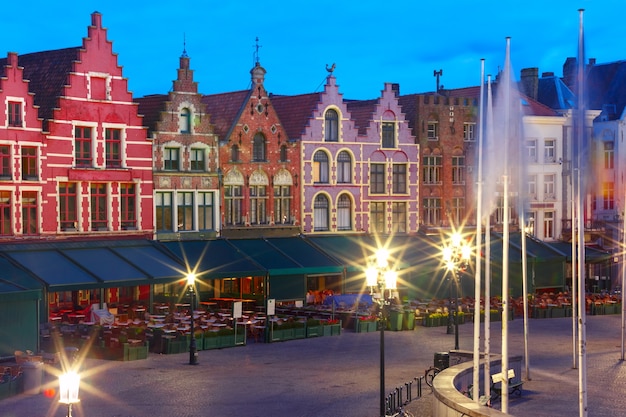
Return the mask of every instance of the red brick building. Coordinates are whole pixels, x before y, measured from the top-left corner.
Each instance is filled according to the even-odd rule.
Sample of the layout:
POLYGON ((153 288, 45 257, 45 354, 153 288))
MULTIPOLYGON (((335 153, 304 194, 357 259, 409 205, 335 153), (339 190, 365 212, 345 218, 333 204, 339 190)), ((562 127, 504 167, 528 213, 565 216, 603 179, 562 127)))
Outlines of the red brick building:
POLYGON ((220 142, 219 163, 222 171, 221 184, 221 235, 227 237, 236 235, 257 236, 295 234, 299 232, 298 220, 300 216, 300 195, 298 177, 300 170, 299 142, 291 141, 279 119, 264 86, 265 69, 257 62, 251 73, 251 88, 247 90, 203 96, 203 101, 206 105, 220 142))
POLYGON ((105 237, 153 237, 153 195, 151 146, 122 72, 98 12, 93 12, 83 46, 21 55, 11 54, 0 62, 0 104, 6 109, 0 113, 0 153, 2 172, 0 179, 0 199, 2 218, 1 237, 12 238, 16 236, 69 238, 90 236, 105 237))
POLYGON ((172 91, 166 95, 153 95, 137 99, 140 114, 144 115, 144 124, 149 127, 149 134, 153 142, 155 197, 155 227, 158 239, 168 240, 175 239, 195 239, 215 236, 220 227, 219 218, 219 192, 218 179, 219 169, 218 140, 198 90, 198 83, 194 81, 193 72, 190 68, 190 58, 183 52, 172 91))

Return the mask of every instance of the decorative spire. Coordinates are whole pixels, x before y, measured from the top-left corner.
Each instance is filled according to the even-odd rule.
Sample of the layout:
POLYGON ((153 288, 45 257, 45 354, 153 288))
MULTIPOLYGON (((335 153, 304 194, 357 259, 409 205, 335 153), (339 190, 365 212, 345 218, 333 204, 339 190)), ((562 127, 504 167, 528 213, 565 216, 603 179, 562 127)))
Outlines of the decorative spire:
POLYGON ((254 61, 254 66, 258 66, 259 64, 259 47, 260 49, 261 45, 259 45, 259 40, 258 35, 255 40, 255 44, 254 61))
POLYGON ((186 50, 186 35, 184 32, 183 47, 183 51, 181 57, 182 58, 187 58, 188 56, 186 50))

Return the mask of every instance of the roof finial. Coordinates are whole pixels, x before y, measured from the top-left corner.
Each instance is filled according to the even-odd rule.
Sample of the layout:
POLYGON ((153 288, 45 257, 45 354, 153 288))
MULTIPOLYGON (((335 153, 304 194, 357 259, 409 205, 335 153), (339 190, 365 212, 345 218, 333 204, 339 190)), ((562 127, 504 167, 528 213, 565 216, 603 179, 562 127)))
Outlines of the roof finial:
POLYGON ((255 46, 254 61, 254 65, 257 66, 259 65, 259 47, 260 49, 261 45, 259 45, 259 40, 258 35, 255 40, 256 41, 255 46))
POLYGON ((184 32, 183 48, 183 52, 181 57, 188 57, 186 50, 186 35, 184 32))
POLYGON ((326 66, 326 70, 331 74, 332 74, 336 67, 336 64, 334 63, 333 62, 332 66, 329 67, 327 63, 326 66))

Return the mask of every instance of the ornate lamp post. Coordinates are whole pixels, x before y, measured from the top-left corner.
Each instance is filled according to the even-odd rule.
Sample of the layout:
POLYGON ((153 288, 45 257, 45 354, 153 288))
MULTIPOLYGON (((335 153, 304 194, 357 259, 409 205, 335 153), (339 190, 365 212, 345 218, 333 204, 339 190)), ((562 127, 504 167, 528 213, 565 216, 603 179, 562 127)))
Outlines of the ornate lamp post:
POLYGON ((194 290, 195 282, 195 274, 190 272, 187 276, 187 284, 189 288, 190 296, 190 323, 191 329, 189 351, 189 365, 198 365, 198 356, 196 344, 196 340, 194 330, 194 316, 195 294, 194 290))
MULTIPOLYGON (((457 233, 453 233, 450 237, 449 242, 442 248, 442 253, 444 264, 448 272, 452 274, 450 281, 450 296, 448 314, 448 320, 447 333, 451 335, 454 323, 455 345, 455 350, 459 350, 458 329, 458 320, 456 316, 458 308, 456 302, 453 302, 452 295, 452 291, 453 279, 455 285, 458 284, 458 273, 466 269, 470 260, 471 253, 471 249, 470 245, 463 241, 461 234, 457 233), (455 312, 452 312, 454 306, 455 312)), ((456 296, 458 300, 458 290, 456 296)))
POLYGON ((71 371, 63 374, 59 376, 59 403, 67 405, 67 417, 72 417, 71 408, 72 410, 72 404, 78 403, 80 401, 78 397, 79 388, 80 382, 80 377, 75 371, 71 371))
POLYGON ((366 280, 371 292, 373 299, 378 305, 378 318, 380 334, 380 417, 386 417, 385 391, 385 367, 384 344, 384 331, 386 324, 385 307, 390 305, 391 291, 396 289, 397 273, 389 267, 388 256, 387 250, 383 249, 377 250, 375 262, 370 261, 366 274, 366 280), (389 290, 389 294, 385 298, 385 291, 389 290))

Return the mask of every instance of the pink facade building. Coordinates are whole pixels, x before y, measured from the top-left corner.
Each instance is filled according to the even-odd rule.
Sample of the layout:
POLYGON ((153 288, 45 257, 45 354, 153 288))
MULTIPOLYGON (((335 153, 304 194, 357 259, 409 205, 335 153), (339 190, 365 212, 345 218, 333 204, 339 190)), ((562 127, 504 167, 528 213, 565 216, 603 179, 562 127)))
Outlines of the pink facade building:
POLYGON ((0 238, 11 239, 18 236, 35 238, 48 237, 153 237, 153 195, 151 146, 122 72, 98 12, 93 12, 87 36, 80 47, 18 55, 11 52, 6 60, 0 60, 0 104, 5 108, 0 114, 0 153, 2 172, 0 179, 0 200, 2 216, 0 238))
POLYGON ((273 97, 273 102, 292 140, 300 142, 302 209, 301 220, 303 233, 336 233, 365 232, 386 234, 417 232, 419 226, 418 181, 419 146, 415 142, 401 108, 393 85, 388 83, 378 99, 362 101, 345 101, 331 72, 328 78, 323 92, 297 96, 273 97))

